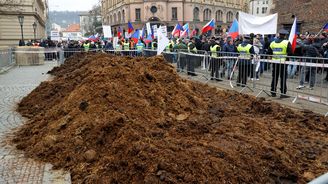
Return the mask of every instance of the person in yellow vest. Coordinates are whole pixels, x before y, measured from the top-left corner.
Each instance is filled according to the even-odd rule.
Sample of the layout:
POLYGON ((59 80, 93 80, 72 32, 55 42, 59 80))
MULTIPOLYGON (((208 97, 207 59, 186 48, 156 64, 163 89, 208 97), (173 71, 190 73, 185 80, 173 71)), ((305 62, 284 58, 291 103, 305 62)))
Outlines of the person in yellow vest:
POLYGON ((174 41, 172 40, 171 39, 169 43, 166 47, 166 52, 173 52, 174 41))
POLYGON ((151 43, 151 49, 153 50, 157 50, 157 41, 155 38, 151 43))
POLYGON ((255 54, 254 49, 254 48, 250 43, 250 37, 249 35, 245 35, 241 44, 238 45, 237 50, 240 55, 239 54, 238 73, 237 86, 240 86, 245 87, 247 83, 247 79, 250 74, 251 66, 252 54, 255 54))
POLYGON ((137 56, 142 56, 143 50, 145 48, 145 44, 140 40, 139 39, 137 45, 136 43, 137 56))
MULTIPOLYGON (((197 76, 197 74, 195 72, 195 65, 196 65, 199 58, 197 57, 199 56, 189 55, 187 58, 187 74, 193 76, 197 76)), ((197 49, 195 44, 196 42, 195 38, 192 38, 189 42, 187 46, 188 48, 188 52, 193 54, 197 54, 197 49)))
POLYGON ((287 81, 287 69, 288 65, 284 63, 287 59, 286 55, 287 56, 291 56, 292 52, 291 45, 287 39, 286 41, 286 36, 288 35, 288 31, 282 29, 278 31, 279 35, 277 39, 271 43, 269 48, 268 51, 268 55, 272 55, 272 60, 280 62, 281 63, 273 63, 272 66, 272 73, 271 92, 271 96, 275 98, 276 94, 277 84, 279 76, 280 74, 280 88, 281 94, 280 98, 286 98, 289 96, 286 96, 287 90, 286 79, 287 81))
POLYGON ((210 61, 211 79, 212 80, 222 81, 221 80, 219 77, 219 57, 220 45, 215 40, 215 38, 213 38, 211 39, 210 48, 211 57, 210 61))
POLYGON ((89 51, 90 47, 90 43, 87 39, 83 45, 84 51, 87 52, 89 51))
POLYGON ((127 56, 128 54, 129 56, 130 45, 129 41, 127 38, 123 43, 123 55, 127 56))

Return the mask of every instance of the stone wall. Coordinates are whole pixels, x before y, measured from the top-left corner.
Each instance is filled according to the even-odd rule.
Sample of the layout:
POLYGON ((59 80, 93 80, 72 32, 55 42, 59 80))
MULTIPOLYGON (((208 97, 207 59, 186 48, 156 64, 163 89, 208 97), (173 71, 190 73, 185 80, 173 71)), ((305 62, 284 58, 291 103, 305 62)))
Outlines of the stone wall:
POLYGON ((308 31, 313 33, 317 33, 322 28, 324 24, 328 22, 328 18, 327 14, 328 6, 327 0, 289 0, 273 0, 273 8, 270 13, 274 13, 278 12, 279 16, 278 24, 281 28, 283 24, 292 24, 294 19, 293 20, 292 15, 294 15, 298 18, 299 23, 301 23, 301 33, 308 31))

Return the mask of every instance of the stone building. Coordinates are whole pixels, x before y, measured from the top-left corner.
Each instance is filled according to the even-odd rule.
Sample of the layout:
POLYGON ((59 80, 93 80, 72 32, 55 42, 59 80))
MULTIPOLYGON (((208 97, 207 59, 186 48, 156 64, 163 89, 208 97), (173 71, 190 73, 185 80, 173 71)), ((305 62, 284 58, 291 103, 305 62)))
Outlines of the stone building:
POLYGON ((0 0, 0 46, 11 46, 18 45, 19 41, 21 38, 21 33, 20 24, 18 20, 18 15, 24 15, 23 30, 23 34, 25 42, 28 40, 34 39, 34 30, 32 25, 35 22, 37 26, 36 29, 36 39, 46 38, 45 30, 46 22, 47 18, 48 6, 47 0, 0 0))
POLYGON ((249 14, 251 14, 257 16, 266 16, 270 14, 270 10, 272 5, 272 0, 251 0, 249 4, 249 14))
POLYGON ((140 29, 145 23, 150 22, 151 24, 164 25, 168 26, 168 32, 172 31, 176 23, 184 24, 189 22, 191 29, 194 27, 200 28, 213 18, 216 20, 217 29, 221 28, 225 28, 232 23, 233 19, 238 17, 238 11, 247 11, 248 7, 248 0, 167 0, 163 1, 155 0, 102 0, 102 10, 103 24, 111 25, 114 29, 114 34, 119 26, 123 27, 123 29, 127 29, 127 24, 129 20, 135 27, 140 29))
POLYGON ((308 32, 317 34, 324 25, 324 24, 328 22, 328 18, 327 14, 328 6, 327 0, 311 0, 313 1, 305 0, 273 0, 273 8, 270 13, 278 13, 279 18, 278 19, 278 26, 290 30, 291 27, 294 20, 294 16, 296 16, 298 20, 298 33, 303 33, 308 32))

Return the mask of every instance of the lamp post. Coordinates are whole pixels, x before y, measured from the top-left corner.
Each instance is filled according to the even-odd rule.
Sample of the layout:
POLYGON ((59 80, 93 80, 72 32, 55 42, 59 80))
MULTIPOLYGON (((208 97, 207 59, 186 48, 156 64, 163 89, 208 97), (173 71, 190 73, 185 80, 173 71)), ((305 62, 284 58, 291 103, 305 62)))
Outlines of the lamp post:
POLYGON ((22 42, 24 42, 23 31, 23 29, 24 17, 21 13, 18 17, 19 23, 20 23, 21 31, 22 42))
POLYGON ((36 31, 37 25, 35 21, 32 25, 34 30, 34 40, 36 40, 36 31))

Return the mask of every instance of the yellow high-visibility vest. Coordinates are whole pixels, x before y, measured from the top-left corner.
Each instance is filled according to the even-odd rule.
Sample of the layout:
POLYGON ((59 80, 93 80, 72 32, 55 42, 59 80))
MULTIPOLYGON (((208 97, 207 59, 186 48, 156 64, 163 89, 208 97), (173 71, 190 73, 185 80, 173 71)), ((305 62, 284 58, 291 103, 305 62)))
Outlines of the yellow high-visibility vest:
POLYGON ((287 51, 288 43, 290 43, 286 40, 281 41, 283 42, 277 43, 274 41, 270 44, 270 48, 272 49, 273 53, 273 55, 272 59, 275 60, 286 61, 287 51))
POLYGON ((252 46, 251 44, 248 44, 244 46, 241 45, 243 44, 239 44, 237 48, 237 50, 240 54, 239 58, 240 57, 242 59, 250 59, 251 57, 250 50, 252 46))

